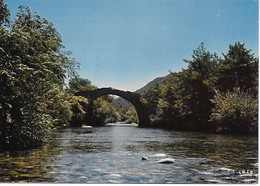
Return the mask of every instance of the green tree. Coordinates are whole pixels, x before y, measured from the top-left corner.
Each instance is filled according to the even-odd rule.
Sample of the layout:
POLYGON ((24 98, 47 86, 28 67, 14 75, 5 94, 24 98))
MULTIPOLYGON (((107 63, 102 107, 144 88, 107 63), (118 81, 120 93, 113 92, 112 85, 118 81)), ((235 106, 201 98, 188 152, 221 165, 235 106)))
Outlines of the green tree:
POLYGON ((148 92, 146 92, 144 96, 146 100, 148 100, 149 105, 148 107, 148 111, 147 111, 150 115, 152 118, 153 116, 156 112, 157 105, 160 97, 160 86, 161 85, 157 84, 156 85, 151 88, 150 88, 148 92))
POLYGON ((88 99, 84 98, 85 97, 76 96, 72 96, 69 98, 70 104, 70 108, 72 112, 72 116, 70 122, 70 127, 80 127, 84 124, 88 124, 86 122, 87 111, 89 103, 88 99))
POLYGON ((31 13, 29 8, 19 7, 20 11, 17 15, 15 22, 9 28, 1 27, 0 32, 0 82, 1 86, 0 93, 0 144, 1 150, 6 149, 21 149, 35 147, 41 145, 49 139, 54 130, 57 125, 66 125, 70 117, 69 104, 65 101, 67 96, 62 93, 63 85, 66 74, 75 72, 73 69, 75 68, 74 61, 70 60, 67 53, 62 51, 63 47, 61 43, 61 39, 58 33, 46 19, 42 19, 39 15, 31 13))
POLYGON ((181 78, 183 82, 183 97, 190 99, 186 103, 189 107, 189 113, 191 113, 190 118, 194 125, 193 128, 197 128, 200 130, 204 130, 204 129, 208 130, 208 122, 212 106, 210 100, 214 95, 214 89, 213 85, 216 78, 215 75, 215 70, 219 60, 218 56, 216 54, 212 54, 206 50, 203 43, 202 43, 197 49, 193 51, 192 60, 184 60, 188 65, 188 69, 183 71, 181 78))
POLYGON ((97 89, 98 88, 92 85, 90 80, 79 77, 76 76, 76 77, 71 78, 69 81, 69 85, 68 92, 73 93, 79 92, 81 91, 85 91, 97 89))
POLYGON ((167 80, 164 82, 164 86, 162 86, 163 90, 162 91, 161 101, 159 101, 158 108, 159 117, 165 127, 180 130, 190 130, 191 126, 189 122, 189 116, 191 116, 191 111, 189 105, 190 98, 190 94, 187 94, 186 89, 186 85, 184 84, 183 77, 183 72, 178 72, 180 73, 171 73, 167 80))
POLYGON ((92 116, 92 110, 93 102, 84 97, 78 96, 73 96, 74 93, 82 91, 93 90, 97 88, 90 83, 92 82, 87 79, 85 79, 77 76, 70 79, 68 84, 69 86, 66 90, 67 92, 71 94, 70 101, 71 102, 72 118, 70 122, 70 126, 73 127, 80 127, 84 124, 87 124, 88 122, 87 118, 92 116))
POLYGON ((257 80, 258 74, 258 59, 254 57, 254 56, 251 52, 251 50, 246 49, 244 44, 239 43, 241 42, 237 42, 233 45, 229 45, 229 50, 227 54, 223 54, 224 58, 220 62, 220 64, 218 68, 218 80, 216 85, 219 90, 222 91, 232 90, 238 86, 241 90, 246 91, 250 89, 256 94, 257 93, 258 79, 257 80))
POLYGON ((5 4, 3 0, 0 0, 0 26, 2 26, 4 24, 9 24, 10 22, 9 18, 10 14, 6 4, 5 4))

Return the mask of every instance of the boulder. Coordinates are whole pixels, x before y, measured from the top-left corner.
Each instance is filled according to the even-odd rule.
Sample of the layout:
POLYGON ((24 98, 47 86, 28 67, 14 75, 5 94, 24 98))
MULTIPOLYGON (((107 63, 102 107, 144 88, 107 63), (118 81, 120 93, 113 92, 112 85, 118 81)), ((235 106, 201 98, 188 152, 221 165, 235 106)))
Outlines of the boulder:
POLYGON ((170 164, 175 162, 175 160, 171 158, 166 158, 159 160, 158 163, 166 164, 170 164))
POLYGON ((91 126, 83 125, 82 128, 86 129, 90 129, 94 127, 91 126))
POLYGON ((166 157, 166 154, 160 153, 158 154, 151 155, 151 157, 166 157))
POLYGON ((144 156, 142 156, 141 160, 148 160, 148 157, 144 156))

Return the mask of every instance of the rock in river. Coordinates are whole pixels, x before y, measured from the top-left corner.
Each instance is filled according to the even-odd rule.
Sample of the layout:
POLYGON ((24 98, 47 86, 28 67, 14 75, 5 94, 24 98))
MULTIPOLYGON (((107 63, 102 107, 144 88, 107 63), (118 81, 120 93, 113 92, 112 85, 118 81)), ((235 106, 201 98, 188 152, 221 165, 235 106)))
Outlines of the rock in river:
POLYGON ((151 157, 166 157, 166 154, 160 153, 158 154, 151 155, 151 157))
POLYGON ((159 160, 158 163, 169 164, 173 163, 176 161, 174 159, 170 158, 166 158, 159 160))
POLYGON ((91 126, 83 125, 82 128, 87 129, 92 129, 94 127, 91 126))
POLYGON ((148 157, 144 156, 142 156, 141 160, 148 160, 148 157))

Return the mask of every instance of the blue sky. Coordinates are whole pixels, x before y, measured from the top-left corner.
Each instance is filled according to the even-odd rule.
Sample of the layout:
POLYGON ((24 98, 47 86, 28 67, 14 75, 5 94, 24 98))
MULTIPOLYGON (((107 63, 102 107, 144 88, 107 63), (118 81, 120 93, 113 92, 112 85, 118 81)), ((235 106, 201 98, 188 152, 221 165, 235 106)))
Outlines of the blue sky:
POLYGON ((186 67, 182 59, 190 59, 193 50, 197 48, 200 43, 204 42, 206 48, 211 52, 215 52, 220 55, 227 52, 229 44, 234 44, 237 40, 245 44, 246 48, 251 49, 255 56, 258 56, 258 1, 254 0, 4 0, 11 12, 13 19, 18 11, 18 6, 21 4, 31 7, 32 12, 36 12, 54 24, 54 26, 61 35, 65 49, 73 52, 72 56, 77 61, 81 63, 79 73, 81 77, 89 79, 93 84, 99 87, 110 87, 132 91, 140 88, 153 79, 157 77, 167 75, 169 70, 174 72, 186 67))

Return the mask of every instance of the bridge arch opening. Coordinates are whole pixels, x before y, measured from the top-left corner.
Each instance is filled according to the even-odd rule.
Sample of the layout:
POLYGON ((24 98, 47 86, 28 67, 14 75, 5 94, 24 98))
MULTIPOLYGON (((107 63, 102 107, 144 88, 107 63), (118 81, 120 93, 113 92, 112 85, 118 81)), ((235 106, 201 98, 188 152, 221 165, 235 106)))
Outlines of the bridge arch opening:
POLYGON ((128 91, 124 91, 110 88, 100 88, 102 89, 97 89, 89 91, 84 91, 76 93, 74 94, 77 96, 82 96, 87 98, 92 101, 93 101, 100 97, 108 95, 115 95, 120 97, 130 102, 134 107, 136 111, 138 118, 139 121, 138 126, 141 127, 149 126, 149 117, 146 112, 145 106, 141 100, 141 95, 139 94, 128 91))
POLYGON ((134 123, 138 124, 139 122, 139 120, 137 112, 133 104, 127 100, 121 97, 112 95, 113 99, 113 106, 116 110, 119 116, 119 120, 116 122, 121 122, 125 124, 130 124, 134 123))

